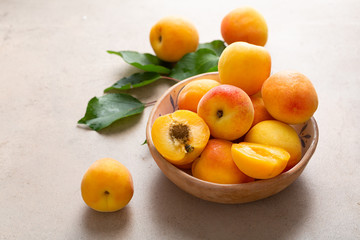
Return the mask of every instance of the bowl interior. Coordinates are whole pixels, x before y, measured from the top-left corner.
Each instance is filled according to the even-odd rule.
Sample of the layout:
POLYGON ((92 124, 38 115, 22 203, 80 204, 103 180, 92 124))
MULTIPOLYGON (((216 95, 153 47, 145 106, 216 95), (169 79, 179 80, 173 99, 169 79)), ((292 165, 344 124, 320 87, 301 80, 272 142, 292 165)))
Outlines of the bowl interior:
POLYGON ((178 110, 178 96, 182 88, 191 81, 199 79, 218 79, 218 72, 198 75, 182 81, 169 88, 158 100, 153 108, 148 120, 146 131, 147 144, 152 155, 155 161, 164 174, 174 183, 183 190, 197 197, 210 201, 222 203, 243 203, 258 200, 270 196, 279 192, 288 186, 301 174, 315 150, 318 140, 318 129, 316 121, 313 117, 304 124, 291 125, 297 132, 302 144, 302 158, 298 164, 288 171, 270 179, 264 180, 258 180, 254 182, 239 184, 219 184, 207 182, 193 177, 190 173, 180 169, 171 164, 159 154, 153 144, 151 136, 151 128, 156 118, 162 115, 170 113, 178 110))

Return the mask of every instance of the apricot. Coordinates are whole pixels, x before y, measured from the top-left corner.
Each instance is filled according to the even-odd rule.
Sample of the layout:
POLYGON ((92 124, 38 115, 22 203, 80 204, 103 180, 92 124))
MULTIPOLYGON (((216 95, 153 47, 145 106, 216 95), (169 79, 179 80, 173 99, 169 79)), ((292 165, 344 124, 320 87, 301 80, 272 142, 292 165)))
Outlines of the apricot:
POLYGON ((251 127, 262 121, 275 119, 269 114, 269 113, 265 107, 264 102, 260 94, 259 93, 251 96, 250 97, 250 98, 253 104, 254 110, 254 119, 251 127))
POLYGON ((200 157, 193 162, 192 169, 192 173, 194 177, 207 181, 216 183, 227 184, 235 184, 249 182, 254 180, 243 173, 239 169, 234 162, 231 155, 231 148, 232 144, 230 141, 218 139, 210 139, 208 143, 200 157))
POLYGON ((218 64, 218 68, 220 79, 220 83, 233 85, 238 87, 245 91, 248 95, 252 95, 260 91, 265 80, 270 76, 271 68, 271 57, 268 51, 264 47, 258 46, 244 42, 235 42, 226 47, 220 56, 218 64))
POLYGON ((272 178, 280 174, 284 170, 287 165, 290 155, 287 151, 281 148, 262 144, 242 142, 238 144, 233 144, 231 150, 232 157, 235 163, 239 169, 247 175, 256 179, 267 179, 272 178))
POLYGON ((188 83, 181 91, 178 98, 178 105, 179 109, 188 110, 195 112, 197 112, 197 107, 200 100, 206 92, 207 92, 214 87, 219 85, 221 84, 217 81, 209 79, 202 79, 200 80, 195 80, 188 83))
POLYGON ((268 111, 275 119, 291 124, 297 124, 305 122, 310 119, 317 109, 318 105, 318 99, 316 91, 310 80, 306 76, 301 73, 293 71, 280 71, 269 77, 264 83, 261 91, 265 106, 268 111))
POLYGON ((287 170, 291 168, 297 164, 300 160, 302 155, 302 151, 300 139, 297 134, 295 130, 289 125, 279 121, 275 120, 267 120, 260 122, 250 129, 250 130, 245 136, 244 142, 247 142, 263 144, 282 148, 286 150, 290 154, 290 158, 287 164, 286 169, 287 170))
POLYGON ((235 42, 242 41, 261 46, 265 46, 268 36, 268 29, 265 18, 257 11, 253 8, 249 7, 240 7, 229 12, 223 19, 221 23, 221 33, 225 42, 229 44, 235 42))
POLYGON ((112 212, 117 211, 125 207, 129 203, 133 196, 134 190, 132 177, 130 172, 123 164, 116 160, 111 158, 103 158, 94 162, 89 168, 84 175, 81 184, 81 194, 84 201, 88 206, 97 211, 102 212, 112 212))
POLYGON ((211 135, 214 137, 231 141, 239 138, 245 134, 250 129, 254 116, 254 110, 249 96, 240 88, 230 85, 223 84, 210 89, 201 99, 198 105, 197 113, 206 123, 209 127, 211 135))
POLYGON ((199 42, 199 35, 197 30, 193 24, 189 21, 181 17, 173 16, 168 16, 161 19, 151 28, 150 35, 150 42, 153 49, 158 58, 164 61, 171 62, 175 62, 181 59, 184 55, 188 53, 193 52, 197 49, 199 42))
POLYGON ((202 118, 195 113, 187 110, 177 110, 177 111, 158 117, 154 123, 151 130, 151 134, 154 145, 158 152, 166 159, 170 162, 176 165, 185 165, 191 162, 199 156, 209 140, 210 132, 208 127, 202 118))

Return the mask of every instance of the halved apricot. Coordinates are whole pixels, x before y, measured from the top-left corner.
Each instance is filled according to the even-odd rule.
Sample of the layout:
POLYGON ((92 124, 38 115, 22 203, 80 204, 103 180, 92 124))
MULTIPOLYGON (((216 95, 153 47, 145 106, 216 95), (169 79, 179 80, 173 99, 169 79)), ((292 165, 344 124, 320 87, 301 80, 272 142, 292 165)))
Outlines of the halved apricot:
POLYGON ((158 117, 153 124, 151 132, 153 142, 155 147, 162 156, 170 162, 176 165, 184 165, 190 163, 199 156, 209 140, 210 135, 210 131, 204 120, 195 113, 187 110, 177 110, 175 112, 158 117))
POLYGON ((247 175, 256 179, 268 179, 276 176, 280 174, 285 168, 290 158, 290 155, 285 149, 268 145, 254 143, 242 142, 238 144, 233 144, 231 151, 233 159, 238 168, 247 175))

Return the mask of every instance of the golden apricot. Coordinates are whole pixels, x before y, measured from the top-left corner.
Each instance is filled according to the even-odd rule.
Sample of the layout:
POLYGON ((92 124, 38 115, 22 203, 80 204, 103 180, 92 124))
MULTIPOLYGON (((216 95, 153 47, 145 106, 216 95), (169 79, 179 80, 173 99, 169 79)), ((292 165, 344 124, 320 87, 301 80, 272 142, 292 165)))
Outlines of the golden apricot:
POLYGON ((200 157, 193 162, 192 171, 193 176, 200 179, 211 182, 225 184, 235 184, 249 182, 254 180, 246 175, 238 169, 232 158, 231 153, 231 148, 232 144, 230 141, 218 139, 210 139, 208 143, 200 157))
POLYGON ((200 80, 196 80, 192 81, 185 86, 181 91, 178 98, 178 105, 179 109, 188 110, 195 112, 197 112, 198 103, 205 93, 207 92, 214 87, 219 85, 221 84, 217 81, 209 79, 202 79, 200 80))
POLYGON ((270 76, 271 68, 271 57, 268 51, 264 47, 258 46, 244 42, 235 42, 226 47, 220 56, 218 64, 218 68, 220 79, 220 83, 233 85, 238 87, 245 91, 248 95, 252 95, 260 91, 265 80, 270 76))
POLYGON ((231 141, 239 138, 245 134, 250 129, 254 116, 254 110, 249 96, 240 88, 230 85, 223 84, 210 89, 201 99, 198 105, 197 113, 206 123, 209 127, 211 135, 214 137, 231 141))
POLYGON ((228 44, 235 42, 242 41, 261 46, 265 46, 268 36, 268 29, 266 21, 262 15, 258 11, 253 8, 249 7, 240 7, 229 12, 223 19, 221 23, 221 33, 225 42, 228 44))
POLYGON ((127 168, 117 160, 110 158, 103 158, 94 162, 88 169, 83 177, 81 184, 81 192, 83 200, 88 206, 97 211, 104 212, 111 212, 119 210, 126 206, 132 198, 134 191, 133 182, 131 174, 127 168))
POLYGON ((169 16, 161 19, 151 28, 150 35, 150 42, 153 49, 158 58, 165 61, 170 62, 175 62, 181 59, 185 54, 196 51, 199 43, 199 37, 198 32, 194 25, 187 20, 180 17, 173 16, 169 16))
POLYGON ((289 125, 279 121, 275 120, 266 120, 261 122, 260 122, 250 129, 250 130, 246 135, 244 141, 247 142, 263 144, 282 148, 289 152, 290 156, 286 169, 287 170, 294 166, 301 160, 302 152, 301 144, 300 139, 297 134, 295 130, 289 125))
POLYGON ((247 175, 256 179, 267 179, 272 178, 280 174, 284 170, 287 165, 290 155, 287 151, 282 148, 261 144, 242 142, 238 144, 233 144, 231 149, 232 157, 235 163, 239 169, 247 175))
POLYGON ((318 105, 318 99, 316 91, 310 80, 306 76, 301 73, 293 71, 280 71, 270 76, 264 83, 261 91, 265 106, 268 111, 275 119, 291 124, 297 124, 305 122, 310 119, 317 109, 318 105))
POLYGON ((195 113, 187 110, 177 110, 177 111, 158 117, 154 123, 151 130, 151 134, 154 145, 158 152, 166 159, 170 162, 176 165, 185 165, 191 162, 199 156, 209 140, 210 132, 208 127, 202 118, 195 113))
POLYGON ((257 94, 250 96, 250 98, 253 104, 254 110, 254 119, 252 125, 253 126, 262 121, 267 120, 272 120, 273 118, 269 113, 265 107, 263 100, 260 94, 257 94))

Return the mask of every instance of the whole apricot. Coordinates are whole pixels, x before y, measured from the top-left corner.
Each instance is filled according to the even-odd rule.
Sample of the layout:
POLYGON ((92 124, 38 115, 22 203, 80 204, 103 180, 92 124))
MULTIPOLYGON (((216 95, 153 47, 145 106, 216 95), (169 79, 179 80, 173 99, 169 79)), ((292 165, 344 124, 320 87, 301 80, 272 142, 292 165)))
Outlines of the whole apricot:
POLYGON ((195 80, 188 83, 181 91, 178 98, 178 105, 179 109, 188 110, 195 112, 197 112, 197 107, 200 100, 206 92, 207 92, 214 87, 219 85, 221 84, 217 81, 209 79, 202 79, 200 80, 195 80))
POLYGON ((231 155, 231 151, 232 143, 229 141, 218 139, 210 139, 208 143, 200 157, 193 162, 192 169, 192 173, 194 177, 207 181, 216 183, 227 184, 235 184, 253 181, 253 179, 241 172, 234 162, 231 155))
POLYGON ((268 111, 275 119, 291 124, 297 124, 305 122, 310 119, 317 109, 318 105, 318 99, 316 91, 310 80, 306 76, 301 73, 293 71, 280 71, 270 76, 264 83, 261 91, 265 106, 268 111))
POLYGON ((151 131, 151 136, 155 147, 162 156, 170 162, 178 166, 185 165, 190 163, 199 156, 209 140, 210 132, 208 127, 202 118, 195 113, 187 110, 177 110, 177 111, 158 117, 153 124, 151 131))
POLYGON ((268 51, 264 47, 258 46, 244 42, 235 42, 226 47, 220 56, 218 64, 218 68, 220 79, 220 83, 233 85, 238 87, 245 91, 248 95, 252 95, 260 91, 265 80, 270 76, 271 68, 271 57, 268 51))
POLYGON ((301 144, 300 139, 297 134, 295 130, 289 125, 279 121, 275 120, 266 120, 259 123, 252 127, 246 135, 244 141, 247 142, 263 144, 282 148, 286 150, 290 154, 290 158, 287 164, 286 171, 294 166, 300 161, 302 154, 301 144))
POLYGON ((151 28, 150 35, 150 42, 153 49, 158 58, 164 61, 171 62, 175 62, 181 59, 184 55, 188 53, 193 52, 197 49, 199 42, 199 37, 198 32, 194 25, 189 21, 181 17, 173 16, 168 16, 161 19, 151 28))
POLYGON ((97 211, 104 212, 111 212, 119 210, 126 206, 132 198, 134 191, 133 182, 131 174, 127 168, 117 160, 110 158, 103 158, 94 162, 88 169, 83 177, 81 184, 81 192, 83 200, 88 206, 97 211))
POLYGON ((249 96, 240 88, 230 85, 223 84, 210 89, 201 99, 198 105, 197 113, 207 124, 213 137, 231 141, 239 138, 245 134, 250 129, 254 116, 254 110, 249 96))
POLYGON ((280 174, 284 170, 287 165, 290 155, 285 149, 277 147, 262 144, 254 143, 242 142, 238 144, 233 144, 231 149, 232 157, 235 163, 239 169, 247 175, 256 179, 267 179, 272 178, 280 174))
POLYGON ((234 42, 242 41, 261 46, 265 46, 268 36, 268 29, 266 21, 262 15, 258 11, 253 8, 249 7, 240 7, 229 12, 223 19, 221 23, 221 33, 226 43, 230 44, 234 42))
POLYGON ((261 94, 257 93, 259 94, 251 95, 250 98, 253 104, 254 110, 254 119, 252 125, 253 126, 262 121, 275 119, 269 114, 269 113, 265 107, 261 94))

